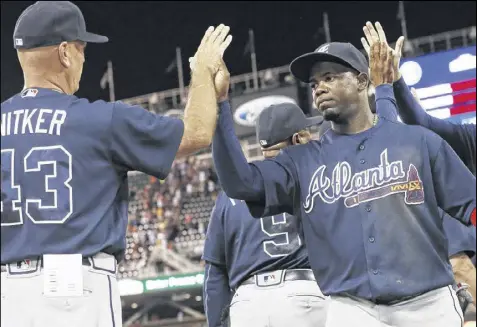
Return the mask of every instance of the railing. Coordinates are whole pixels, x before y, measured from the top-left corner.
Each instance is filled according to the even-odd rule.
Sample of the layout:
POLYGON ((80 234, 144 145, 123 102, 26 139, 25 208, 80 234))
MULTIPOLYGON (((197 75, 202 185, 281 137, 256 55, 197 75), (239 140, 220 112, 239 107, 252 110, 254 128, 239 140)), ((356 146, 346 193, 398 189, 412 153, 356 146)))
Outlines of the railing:
MULTIPOLYGON (((405 48, 404 57, 415 56, 473 45, 476 43, 476 26, 413 39, 408 42, 409 46, 405 48)), ((139 105, 153 112, 162 113, 172 109, 179 109, 184 107, 186 99, 181 99, 180 94, 180 88, 156 92, 122 100, 130 105, 139 105)), ((268 82, 270 77, 274 79, 278 82, 277 87, 281 83, 289 83, 293 82, 293 77, 289 74, 288 65, 262 70, 258 72, 258 90, 262 90, 270 87, 268 82)), ((231 77, 231 97, 235 94, 246 93, 257 91, 253 86, 253 73, 239 75, 231 77)), ((188 92, 188 88, 186 88, 186 93, 188 92)))
POLYGON ((197 263, 193 262, 177 253, 173 251, 168 249, 164 249, 160 247, 156 246, 153 250, 151 254, 150 261, 153 262, 162 261, 180 273, 184 273, 200 271, 203 268, 197 263))
MULTIPOLYGON (((409 44, 404 51, 403 57, 418 56, 440 51, 444 51, 476 44, 476 26, 466 28, 418 38, 409 40, 409 44)), ((171 89, 123 100, 125 102, 131 104, 140 105, 149 110, 156 112, 165 112, 168 110, 182 108, 184 104, 180 99, 180 89, 171 89), (164 108, 164 104, 169 105, 164 108)), ((293 77, 289 74, 288 65, 284 66, 258 71, 259 83, 258 90, 262 90, 271 87, 268 81, 270 76, 274 76, 278 82, 274 87, 278 87, 284 83, 289 84, 293 82, 293 77)), ((231 95, 242 93, 250 93, 256 91, 253 84, 253 73, 248 73, 231 77, 231 95)), ((262 159, 260 148, 255 139, 255 138, 242 141, 242 147, 246 156, 249 161, 262 159)), ((211 156, 210 150, 196 156, 202 160, 210 160, 211 156)))

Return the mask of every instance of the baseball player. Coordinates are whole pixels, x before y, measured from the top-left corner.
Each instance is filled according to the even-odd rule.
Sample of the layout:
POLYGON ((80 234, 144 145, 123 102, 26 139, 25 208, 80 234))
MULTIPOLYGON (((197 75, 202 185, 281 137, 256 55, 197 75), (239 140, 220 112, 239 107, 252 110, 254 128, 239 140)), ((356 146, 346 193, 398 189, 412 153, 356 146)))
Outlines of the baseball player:
MULTIPOLYGON (((204 292, 204 304, 209 326, 221 326, 221 314, 230 305, 230 323, 232 327, 275 326, 288 326, 314 327, 325 326, 326 314, 326 301, 316 282, 308 260, 308 254, 304 244, 303 227, 300 220, 286 213, 256 219, 251 216, 247 207, 243 201, 233 199, 221 192, 218 197, 209 222, 203 257, 206 262, 204 292)), ((307 143, 312 137, 307 128, 322 121, 321 117, 306 118, 301 109, 293 104, 283 104, 266 108, 260 114, 257 123, 257 136, 261 143, 262 152, 265 158, 273 158, 284 148, 288 146, 307 143)), ((231 114, 229 101, 225 101, 220 104, 221 118, 231 114)))
MULTIPOLYGON (((474 302, 476 297, 476 270, 471 260, 476 252, 476 229, 470 226, 465 226, 461 224, 456 220, 450 217, 441 210, 439 215, 443 218, 444 230, 449 241, 449 256, 453 269, 456 281, 459 283, 465 283, 469 285, 469 290, 473 297, 474 302)), ((418 97, 413 96, 400 74, 399 67, 404 37, 400 37, 396 43, 395 51, 392 49, 394 80, 394 91, 400 111, 411 112, 422 112, 428 119, 435 120, 425 112, 420 105, 418 97)), ((369 56, 370 45, 380 42, 384 42, 387 46, 387 40, 383 29, 379 21, 374 27, 371 22, 367 22, 363 29, 365 36, 361 41, 369 56)), ((457 152, 470 154, 468 155, 461 155, 461 157, 468 168, 475 167, 475 161, 465 160, 466 157, 471 159, 475 154, 475 142, 473 150, 470 148, 465 151, 455 149, 457 152)), ((475 125, 464 127, 437 119, 435 119, 438 123, 442 123, 449 128, 454 128, 472 131, 474 127, 474 134, 468 136, 468 140, 475 139, 475 125)), ((388 113, 382 113, 397 120, 397 111, 393 111, 388 113)), ((462 141, 450 140, 448 144, 463 144, 469 142, 462 141)), ((456 133, 450 137, 467 134, 467 133, 456 133)), ((446 139, 445 134, 443 134, 442 138, 446 139)), ((451 132, 446 136, 451 136, 451 132)), ((475 176, 475 170, 473 172, 475 176)))
POLYGON ((118 262, 123 258, 127 220, 128 192, 127 171, 136 170, 164 179, 168 175, 174 158, 186 155, 208 146, 211 141, 216 123, 217 105, 213 80, 218 62, 231 40, 228 27, 222 25, 207 30, 195 55, 197 59, 183 121, 178 119, 152 114, 141 108, 120 102, 109 103, 102 101, 90 102, 72 95, 78 90, 85 58, 84 51, 87 43, 102 43, 108 41, 107 37, 86 32, 84 17, 79 8, 70 2, 39 1, 28 7, 19 17, 14 30, 13 41, 24 76, 25 86, 21 92, 1 104, 1 313, 1 327, 57 326, 82 327, 96 326, 107 327, 121 326, 121 306, 115 274, 118 262))
POLYGON ((252 215, 257 218, 283 212, 295 215, 302 220, 311 267, 323 293, 332 297, 327 313, 327 327, 356 326, 456 327, 462 325, 462 314, 452 285, 454 281, 447 253, 447 244, 438 213, 439 207, 466 225, 475 224, 475 178, 455 154, 448 144, 435 134, 421 128, 402 124, 372 115, 367 99, 367 86, 370 80, 376 87, 376 107, 395 106, 392 87, 393 75, 391 63, 383 65, 380 56, 389 57, 387 48, 378 44, 371 46, 370 75, 368 79, 368 63, 359 50, 347 43, 329 43, 321 46, 314 52, 300 57, 293 61, 290 68, 295 77, 312 85, 316 106, 332 124, 332 128, 320 140, 283 149, 276 158, 251 163, 241 160, 231 121, 220 119, 213 142, 214 161, 223 189, 229 197, 246 201, 252 215))

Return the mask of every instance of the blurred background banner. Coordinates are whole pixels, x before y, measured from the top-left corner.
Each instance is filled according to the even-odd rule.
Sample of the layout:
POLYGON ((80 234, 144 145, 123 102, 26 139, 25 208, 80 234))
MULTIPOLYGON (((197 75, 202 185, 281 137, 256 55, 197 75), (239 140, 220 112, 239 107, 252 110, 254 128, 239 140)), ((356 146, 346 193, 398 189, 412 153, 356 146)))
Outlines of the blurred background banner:
POLYGON ((287 102, 298 104, 297 87, 294 85, 275 88, 271 90, 263 90, 256 92, 232 97, 231 102, 233 114, 237 136, 241 137, 255 135, 255 123, 258 116, 263 109, 271 105, 287 102))
POLYGON ((476 46, 471 46, 419 56, 411 58, 406 58, 402 60, 400 69, 404 79, 409 87, 414 87, 421 100, 422 107, 432 115, 444 119, 448 119, 458 122, 475 122, 476 100, 476 46))

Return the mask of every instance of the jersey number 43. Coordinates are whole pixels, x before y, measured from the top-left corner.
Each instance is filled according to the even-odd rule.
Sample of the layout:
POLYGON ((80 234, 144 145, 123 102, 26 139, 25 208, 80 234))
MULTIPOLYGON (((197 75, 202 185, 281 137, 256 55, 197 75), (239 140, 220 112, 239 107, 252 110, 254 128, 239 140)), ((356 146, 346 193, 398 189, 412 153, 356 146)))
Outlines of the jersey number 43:
POLYGON ((72 188, 70 184, 72 177, 72 156, 62 145, 43 147, 34 147, 22 158, 16 157, 15 149, 1 149, 1 226, 11 226, 23 224, 26 215, 34 224, 60 224, 65 222, 71 215, 73 211, 72 188))

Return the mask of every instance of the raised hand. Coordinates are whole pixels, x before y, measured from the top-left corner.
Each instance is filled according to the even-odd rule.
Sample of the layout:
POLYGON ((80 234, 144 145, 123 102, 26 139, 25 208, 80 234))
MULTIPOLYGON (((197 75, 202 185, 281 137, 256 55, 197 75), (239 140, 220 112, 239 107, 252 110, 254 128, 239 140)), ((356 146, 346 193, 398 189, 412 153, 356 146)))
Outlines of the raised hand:
POLYGON ((385 42, 376 42, 371 45, 370 50, 369 62, 370 70, 370 79, 374 86, 376 87, 383 84, 392 84, 394 80, 393 57, 391 52, 389 48, 385 42))
POLYGON ((228 94, 230 83, 230 74, 224 61, 221 58, 221 63, 219 67, 219 71, 217 73, 214 78, 214 84, 217 98, 218 102, 222 102, 228 99, 228 94))
MULTIPOLYGON (((220 62, 219 69, 214 77, 214 84, 217 100, 217 102, 221 102, 228 99, 228 94, 230 82, 230 74, 226 65, 221 57, 220 62)), ((195 57, 189 57, 189 66, 192 72, 195 67, 196 61, 195 57)), ((222 54, 223 57, 223 51, 222 54)), ((224 50, 225 52, 225 47, 224 50)))
POLYGON ((399 69, 400 62, 402 55, 402 50, 405 40, 403 36, 399 37, 397 41, 394 50, 388 45, 385 33, 380 23, 376 22, 374 27, 371 22, 367 22, 363 29, 365 36, 361 38, 361 42, 370 59, 370 50, 373 44, 379 43, 383 43, 383 48, 385 45, 388 49, 388 51, 392 57, 392 65, 394 78, 393 82, 399 80, 401 76, 399 69))
POLYGON ((213 27, 209 27, 205 33, 203 38, 194 57, 193 71, 197 69, 206 68, 214 77, 222 65, 222 57, 224 52, 230 44, 232 40, 232 36, 228 34, 231 28, 222 24, 215 29, 213 27))

